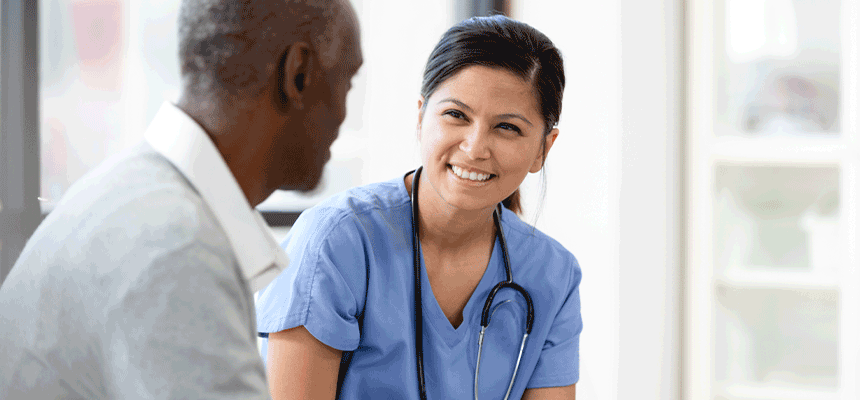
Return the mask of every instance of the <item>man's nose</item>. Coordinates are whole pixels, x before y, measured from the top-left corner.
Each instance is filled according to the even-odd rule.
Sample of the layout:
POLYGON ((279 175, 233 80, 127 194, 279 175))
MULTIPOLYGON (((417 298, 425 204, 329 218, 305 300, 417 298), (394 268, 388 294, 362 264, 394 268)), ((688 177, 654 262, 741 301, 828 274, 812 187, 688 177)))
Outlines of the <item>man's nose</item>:
POLYGON ((486 159, 490 157, 490 145, 491 139, 489 129, 482 124, 478 123, 472 125, 461 142, 459 148, 472 159, 486 159))

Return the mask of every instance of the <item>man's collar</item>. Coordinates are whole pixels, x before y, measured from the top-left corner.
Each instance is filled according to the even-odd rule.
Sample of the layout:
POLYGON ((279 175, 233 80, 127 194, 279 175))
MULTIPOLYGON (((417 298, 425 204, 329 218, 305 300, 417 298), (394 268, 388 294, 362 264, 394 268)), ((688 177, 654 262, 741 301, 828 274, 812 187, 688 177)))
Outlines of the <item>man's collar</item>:
POLYGON ((276 243, 261 215, 251 207, 219 151, 202 127, 183 111, 172 104, 164 103, 145 133, 145 138, 152 147, 171 162, 185 177, 197 191, 213 212, 227 235, 245 278, 254 292, 263 288, 289 265, 286 253, 276 243))

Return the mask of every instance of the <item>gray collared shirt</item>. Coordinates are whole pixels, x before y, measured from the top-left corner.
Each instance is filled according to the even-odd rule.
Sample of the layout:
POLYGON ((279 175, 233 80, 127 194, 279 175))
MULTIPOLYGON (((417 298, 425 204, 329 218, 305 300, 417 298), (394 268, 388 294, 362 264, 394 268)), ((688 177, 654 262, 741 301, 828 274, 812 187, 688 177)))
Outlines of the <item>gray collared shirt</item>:
POLYGON ((203 188, 211 179, 236 183, 232 176, 223 176, 226 166, 207 137, 201 145, 202 130, 176 108, 167 104, 147 133, 147 141, 112 158, 76 182, 31 238, 0 290, 0 398, 94 398, 268 398, 265 370, 257 351, 252 284, 259 287, 287 265, 281 249, 260 225, 262 221, 235 188, 203 188), (183 145, 171 144, 171 136, 195 137, 180 155, 170 153, 183 145), (231 236, 231 229, 239 229, 246 241, 262 240, 237 252, 242 240, 231 236), (217 194, 230 200, 212 198, 217 194))

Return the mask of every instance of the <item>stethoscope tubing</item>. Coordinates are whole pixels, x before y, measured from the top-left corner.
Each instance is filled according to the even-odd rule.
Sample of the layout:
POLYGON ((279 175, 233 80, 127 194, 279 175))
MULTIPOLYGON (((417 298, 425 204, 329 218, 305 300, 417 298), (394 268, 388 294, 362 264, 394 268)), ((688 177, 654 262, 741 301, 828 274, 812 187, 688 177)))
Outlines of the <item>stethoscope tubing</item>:
MULTIPOLYGON (((512 377, 504 399, 508 399, 518 371, 527 339, 531 332, 534 320, 534 312, 532 300, 528 292, 513 280, 506 240, 502 229, 500 213, 500 204, 494 211, 493 217, 502 250, 507 281, 499 282, 491 291, 486 300, 482 312, 481 325, 474 383, 474 391, 475 399, 478 400, 478 379, 484 334, 489 324, 491 315, 490 308, 496 295, 501 289, 510 288, 520 293, 526 301, 527 307, 526 330, 522 340, 512 377)), ((421 295, 420 241, 418 233, 418 184, 422 167, 418 167, 414 172, 411 192, 412 208, 413 251, 414 267, 414 283, 415 297, 414 301, 415 329, 416 369, 420 396, 421 400, 427 400, 423 366, 423 321, 421 295)))
POLYGON ((421 291, 420 244, 418 233, 418 221, 419 215, 417 199, 417 191, 418 181, 422 167, 420 167, 414 171, 411 196, 412 202, 412 219, 414 270, 414 289, 415 297, 414 301, 415 329, 415 339, 416 359, 417 367, 416 367, 419 390, 421 400, 427 400, 423 367, 423 321, 421 297, 422 295, 421 291))

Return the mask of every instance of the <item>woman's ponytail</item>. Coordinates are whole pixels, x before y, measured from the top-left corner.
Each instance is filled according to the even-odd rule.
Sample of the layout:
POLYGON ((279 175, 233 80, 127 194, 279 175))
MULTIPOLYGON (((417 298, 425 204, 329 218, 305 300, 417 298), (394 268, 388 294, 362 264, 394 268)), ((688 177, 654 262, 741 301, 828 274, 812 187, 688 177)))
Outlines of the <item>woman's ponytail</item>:
POLYGON ((512 194, 502 201, 503 206, 510 210, 519 215, 523 214, 522 213, 522 208, 520 194, 518 187, 512 194))

